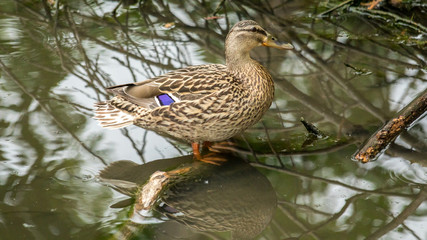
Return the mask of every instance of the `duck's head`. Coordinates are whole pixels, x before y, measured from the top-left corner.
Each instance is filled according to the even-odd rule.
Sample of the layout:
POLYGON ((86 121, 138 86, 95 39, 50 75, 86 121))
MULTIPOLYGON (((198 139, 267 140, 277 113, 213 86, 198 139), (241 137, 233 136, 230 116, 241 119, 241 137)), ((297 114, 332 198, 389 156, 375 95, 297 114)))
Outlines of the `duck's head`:
POLYGON ((292 45, 288 43, 284 43, 279 41, 269 33, 262 28, 259 24, 254 21, 250 20, 245 20, 239 22, 234 25, 228 34, 225 42, 226 56, 227 60, 238 58, 243 59, 249 57, 250 50, 256 47, 260 46, 273 47, 278 49, 287 50, 293 49, 292 45))

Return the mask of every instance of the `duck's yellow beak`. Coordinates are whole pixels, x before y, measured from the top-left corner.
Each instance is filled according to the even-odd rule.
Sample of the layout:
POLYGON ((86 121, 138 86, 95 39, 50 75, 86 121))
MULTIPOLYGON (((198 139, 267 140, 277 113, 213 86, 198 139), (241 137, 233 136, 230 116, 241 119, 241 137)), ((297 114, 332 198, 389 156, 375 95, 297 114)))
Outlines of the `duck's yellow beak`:
POLYGON ((290 50, 294 48, 290 43, 284 43, 279 41, 274 37, 272 35, 268 34, 264 41, 262 43, 263 46, 272 47, 284 50, 290 50))

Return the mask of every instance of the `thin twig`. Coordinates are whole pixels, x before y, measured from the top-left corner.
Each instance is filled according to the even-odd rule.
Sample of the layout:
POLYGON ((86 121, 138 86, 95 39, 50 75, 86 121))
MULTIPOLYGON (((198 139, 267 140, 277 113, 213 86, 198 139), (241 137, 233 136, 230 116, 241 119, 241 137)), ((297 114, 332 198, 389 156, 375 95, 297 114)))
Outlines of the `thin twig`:
POLYGON ((57 118, 47 106, 42 103, 42 101, 32 93, 26 89, 25 85, 18 79, 4 63, 3 63, 0 58, 0 67, 1 69, 5 74, 8 78, 15 82, 15 83, 21 90, 35 101, 36 101, 42 110, 49 115, 50 115, 53 120, 58 126, 60 128, 71 135, 73 139, 74 139, 88 152, 98 159, 105 165, 107 165, 106 161, 101 157, 95 153, 85 144, 71 131, 58 119, 57 118))
POLYGON ((422 188, 420 192, 414 200, 397 216, 391 221, 387 224, 379 229, 375 232, 366 238, 367 240, 376 239, 380 239, 380 238, 394 229, 404 222, 410 215, 414 214, 414 213, 418 208, 427 198, 427 192, 422 188))
POLYGON ((281 167, 284 168, 284 166, 279 155, 274 148, 271 142, 270 136, 267 128, 264 123, 265 122, 261 122, 265 132, 267 139, 268 144, 270 149, 272 152, 276 157, 281 167))
POLYGON ((334 7, 319 14, 318 16, 323 16, 328 14, 344 6, 345 5, 346 5, 353 1, 354 0, 347 0, 343 2, 334 7))
MULTIPOLYGON (((327 179, 302 173, 299 173, 293 170, 283 169, 279 167, 267 165, 265 164, 255 163, 251 163, 252 166, 257 167, 258 167, 285 173, 292 176, 295 176, 303 178, 311 179, 323 182, 330 184, 341 186, 345 188, 350 189, 357 192, 366 193, 389 196, 398 196, 402 197, 413 198, 415 194, 410 194, 402 193, 396 189, 392 189, 395 191, 393 192, 386 191, 379 189, 373 190, 363 189, 334 180, 327 179)), ((408 188, 406 186, 404 187, 399 187, 399 189, 406 188, 408 188)))

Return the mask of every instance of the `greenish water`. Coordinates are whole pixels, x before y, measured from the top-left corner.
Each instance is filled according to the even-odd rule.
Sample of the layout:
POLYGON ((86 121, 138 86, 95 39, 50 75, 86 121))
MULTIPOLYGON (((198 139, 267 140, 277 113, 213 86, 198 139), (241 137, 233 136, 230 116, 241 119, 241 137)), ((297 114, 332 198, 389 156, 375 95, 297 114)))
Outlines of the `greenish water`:
POLYGON ((422 117, 375 161, 365 164, 353 161, 352 157, 361 143, 427 88, 426 61, 426 5, 420 1, 407 2, 394 6, 383 3, 378 10, 368 11, 366 7, 345 5, 328 14, 320 14, 338 5, 342 1, 225 1, 224 5, 219 5, 221 1, 126 1, 118 7, 118 1, 7 1, 0 2, 0 239, 238 239, 427 239, 427 210, 425 185, 427 181, 427 119, 422 117), (296 48, 290 51, 260 48, 254 50, 252 56, 268 68, 276 83, 275 101, 260 123, 233 139, 236 145, 230 153, 219 156, 230 161, 221 167, 192 162, 191 146, 134 126, 119 130, 102 129, 91 116, 93 103, 110 98, 104 87, 142 80, 185 66, 209 63, 224 63, 223 43, 230 26, 242 19, 254 19, 278 38, 292 43, 296 48), (144 183, 155 170, 183 172, 163 194, 152 211, 137 211, 127 195, 133 196, 136 186, 144 183), (310 139, 300 121, 301 117, 317 126, 327 137, 310 139), (218 19, 209 19, 218 7, 218 19), (96 177, 109 165, 102 178, 96 177))

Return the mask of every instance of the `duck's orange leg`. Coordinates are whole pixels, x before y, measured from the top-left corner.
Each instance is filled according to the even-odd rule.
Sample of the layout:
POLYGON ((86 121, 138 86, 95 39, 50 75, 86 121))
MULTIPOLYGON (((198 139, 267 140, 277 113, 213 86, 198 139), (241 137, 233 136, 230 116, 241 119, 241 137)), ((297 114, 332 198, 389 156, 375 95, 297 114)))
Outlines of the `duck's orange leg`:
POLYGON ((198 159, 196 160, 200 160, 202 159, 200 151, 200 144, 198 143, 193 142, 192 145, 193 152, 194 158, 198 159))
MULTIPOLYGON (((204 157, 203 158, 200 152, 200 144, 198 143, 192 143, 193 155, 195 159, 203 162, 216 165, 220 165, 227 160, 221 157, 215 156, 215 154, 209 154, 204 157)), ((206 146, 206 142, 204 144, 205 148, 206 146)), ((210 143, 211 142, 207 142, 209 145, 210 143)))
POLYGON ((211 143, 208 147, 208 149, 212 152, 216 152, 218 153, 228 151, 232 152, 238 150, 238 146, 236 143, 227 141, 223 141, 223 142, 214 143, 214 144, 211 143))

